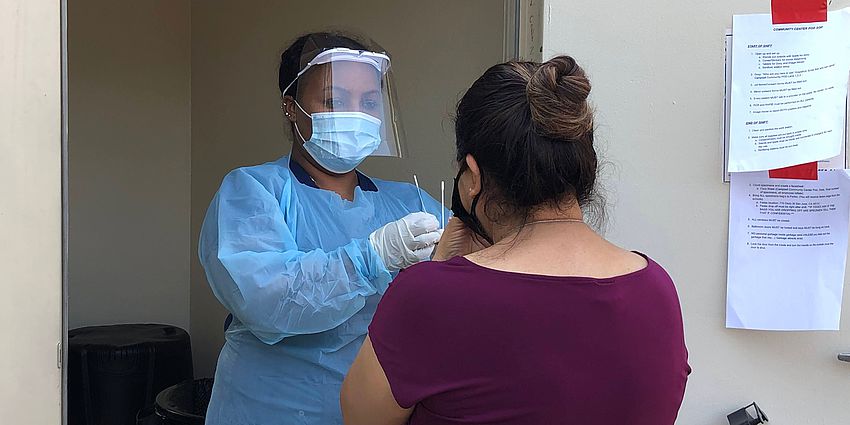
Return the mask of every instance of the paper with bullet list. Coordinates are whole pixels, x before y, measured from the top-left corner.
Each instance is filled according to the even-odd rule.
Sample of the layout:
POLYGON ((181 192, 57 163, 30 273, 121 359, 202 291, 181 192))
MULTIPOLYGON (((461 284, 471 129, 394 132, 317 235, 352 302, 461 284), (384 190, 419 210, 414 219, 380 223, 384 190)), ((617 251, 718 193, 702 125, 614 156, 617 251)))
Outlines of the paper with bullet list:
POLYGON ((733 173, 731 177, 727 283, 727 305, 726 326, 732 328, 770 330, 839 330, 850 217, 850 176, 846 170, 820 171, 819 180, 793 180, 768 178, 768 172, 733 173))
POLYGON ((771 14, 737 15, 733 16, 732 65, 728 172, 751 172, 785 167, 837 157, 841 151, 846 123, 845 100, 850 72, 850 8, 830 13, 827 22, 800 24, 772 25, 771 14))
MULTIPOLYGON (((730 182, 730 173, 728 172, 729 136, 730 131, 729 127, 731 99, 732 73, 731 46, 732 48, 732 33, 731 28, 726 30, 724 40, 725 53, 724 70, 724 104, 723 111, 724 115, 723 124, 723 159, 722 164, 723 175, 723 180, 726 184, 730 182)), ((847 147, 850 142, 850 130, 846 123, 843 132, 844 136, 839 155, 834 157, 818 161, 818 170, 844 169, 848 167, 847 147)), ((850 117, 850 91, 845 98, 846 109, 845 116, 850 117)))

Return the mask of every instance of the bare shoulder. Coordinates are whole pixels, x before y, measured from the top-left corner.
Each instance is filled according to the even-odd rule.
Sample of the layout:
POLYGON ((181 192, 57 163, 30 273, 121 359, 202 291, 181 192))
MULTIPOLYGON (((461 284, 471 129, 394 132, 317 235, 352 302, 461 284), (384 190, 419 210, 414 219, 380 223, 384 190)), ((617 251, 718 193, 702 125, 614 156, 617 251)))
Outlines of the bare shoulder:
POLYGON ((624 249, 609 242, 610 246, 608 250, 609 264, 616 269, 609 272, 613 275, 622 275, 642 270, 648 266, 648 262, 645 257, 635 252, 624 249))
POLYGON ((635 252, 621 249, 623 257, 623 263, 631 269, 638 270, 642 269, 648 266, 647 258, 635 252))

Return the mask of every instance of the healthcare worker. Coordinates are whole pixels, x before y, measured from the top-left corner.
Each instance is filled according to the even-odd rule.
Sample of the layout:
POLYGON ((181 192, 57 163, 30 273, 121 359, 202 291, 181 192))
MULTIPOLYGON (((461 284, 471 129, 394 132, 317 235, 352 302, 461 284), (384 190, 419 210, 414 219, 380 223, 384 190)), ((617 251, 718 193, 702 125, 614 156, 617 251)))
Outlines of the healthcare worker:
POLYGON ((206 419, 208 425, 342 424, 338 397, 342 381, 362 344, 379 299, 399 270, 429 258, 439 237, 440 204, 411 184, 385 181, 360 174, 355 168, 369 155, 401 156, 402 148, 388 55, 381 49, 367 47, 349 37, 327 33, 314 33, 299 38, 282 54, 279 75, 283 115, 294 136, 291 154, 269 163, 236 169, 226 176, 207 213, 201 232, 199 255, 214 294, 233 316, 218 362, 213 392, 206 419))

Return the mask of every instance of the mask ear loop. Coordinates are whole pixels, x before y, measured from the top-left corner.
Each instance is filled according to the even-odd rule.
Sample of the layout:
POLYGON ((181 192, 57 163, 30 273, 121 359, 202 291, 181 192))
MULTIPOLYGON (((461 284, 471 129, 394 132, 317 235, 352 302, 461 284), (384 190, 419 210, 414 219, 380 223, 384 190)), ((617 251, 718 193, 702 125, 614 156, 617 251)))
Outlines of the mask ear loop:
MULTIPOLYGON (((307 112, 303 108, 299 103, 298 101, 293 98, 293 102, 297 106, 299 110, 312 120, 313 119, 312 115, 307 112)), ((303 136, 298 126, 297 121, 297 120, 293 121, 292 121, 294 125, 299 138, 303 141, 302 142, 306 143, 307 141, 303 136)))
MULTIPOLYGON (((467 213, 472 222, 470 228, 476 236, 479 236, 492 246, 494 242, 491 236, 484 230, 483 226, 476 213, 476 208, 481 196, 481 190, 479 193, 474 196, 470 207, 470 211, 467 213)), ((465 161, 461 163, 461 167, 457 177, 455 179, 459 181, 460 176, 467 167, 465 161)))
POLYGON ((298 101, 293 98, 293 101, 296 105, 301 111, 303 113, 312 120, 312 114, 311 114, 307 112, 303 108, 298 101))
POLYGON ((307 143, 306 139, 303 136, 298 126, 297 122, 293 122, 294 126, 295 126, 296 132, 298 136, 302 141, 303 143, 307 143))
POLYGON ((476 228, 473 232, 480 236, 484 239, 491 245, 494 243, 492 238, 487 233, 484 229, 476 213, 476 207, 481 196, 480 191, 472 200, 470 215, 476 228))

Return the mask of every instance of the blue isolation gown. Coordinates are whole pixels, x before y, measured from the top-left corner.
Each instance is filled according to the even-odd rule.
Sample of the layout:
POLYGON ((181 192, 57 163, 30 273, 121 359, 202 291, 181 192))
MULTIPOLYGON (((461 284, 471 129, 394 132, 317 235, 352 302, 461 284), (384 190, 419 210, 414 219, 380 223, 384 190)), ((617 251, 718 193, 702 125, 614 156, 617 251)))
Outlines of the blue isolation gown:
MULTIPOLYGON (((234 316, 219 358, 206 425, 342 424, 339 402, 340 386, 363 341, 378 302, 393 278, 367 239, 379 227, 422 209, 415 185, 369 178, 360 174, 353 201, 344 200, 335 192, 319 189, 299 165, 286 156, 274 162, 234 170, 226 176, 207 213, 201 232, 199 254, 214 295, 234 316)), ((441 205, 423 191, 422 196, 427 211, 440 218, 441 205)))

